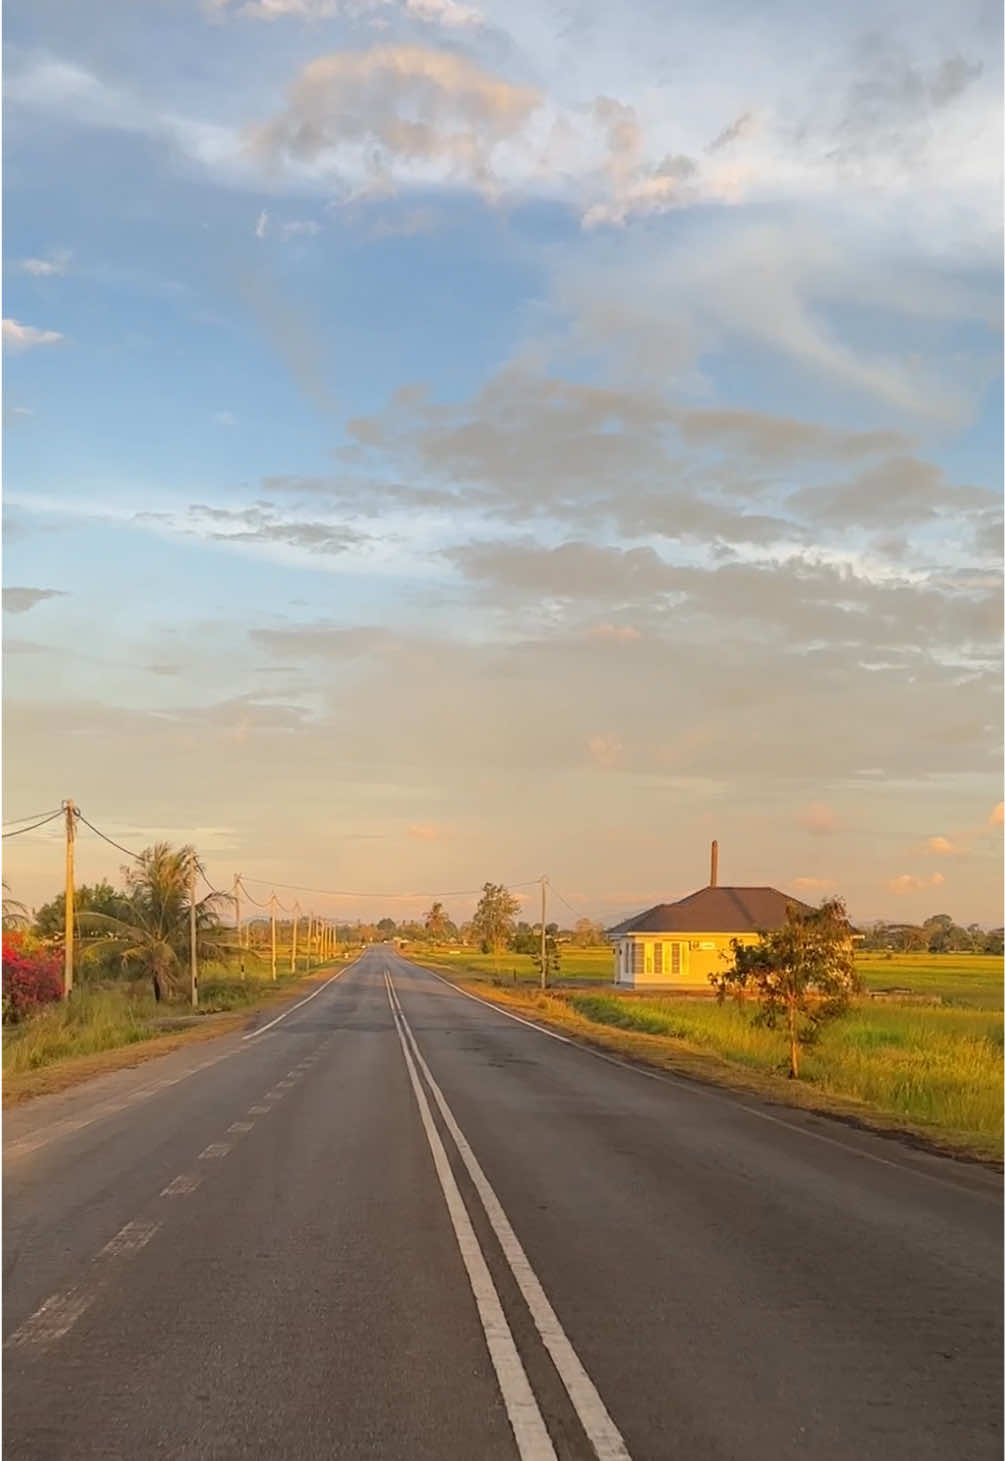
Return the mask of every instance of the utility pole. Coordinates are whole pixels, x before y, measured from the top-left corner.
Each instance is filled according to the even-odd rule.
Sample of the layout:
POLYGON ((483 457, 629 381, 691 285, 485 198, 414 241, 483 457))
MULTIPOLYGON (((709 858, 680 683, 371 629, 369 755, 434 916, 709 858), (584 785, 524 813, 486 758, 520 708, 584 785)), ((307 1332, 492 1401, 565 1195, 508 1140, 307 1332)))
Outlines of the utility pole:
POLYGON ((277 977, 276 962, 276 909, 277 899, 274 891, 270 896, 269 902, 271 917, 271 976, 274 981, 277 977))
POLYGON ((297 969, 297 954, 298 926, 300 915, 300 906, 298 901, 293 904, 293 920, 291 954, 291 973, 296 975, 297 969))
POLYGON ((309 973, 311 966, 311 956, 314 920, 314 916, 311 912, 308 916, 306 947, 306 968, 309 973))
POLYGON ((237 938, 237 944, 240 956, 240 965, 241 979, 245 980, 245 962, 243 950, 244 946, 242 934, 240 893, 240 874, 233 874, 233 891, 232 895, 235 907, 235 918, 237 938))
POLYGON ((541 972, 540 979, 541 989, 545 990, 547 986, 547 954, 546 931, 546 897, 547 877, 541 876, 541 972))
POLYGON ((191 980, 191 1002, 194 1009, 198 1007, 197 927, 196 904, 196 886, 197 858, 193 848, 190 860, 189 873, 189 903, 190 962, 191 980))
POLYGON ((73 985, 74 967, 74 943, 75 933, 74 924, 75 902, 74 873, 74 854, 76 809, 74 802, 68 798, 64 803, 66 832, 65 868, 64 964, 63 997, 68 998, 73 985))

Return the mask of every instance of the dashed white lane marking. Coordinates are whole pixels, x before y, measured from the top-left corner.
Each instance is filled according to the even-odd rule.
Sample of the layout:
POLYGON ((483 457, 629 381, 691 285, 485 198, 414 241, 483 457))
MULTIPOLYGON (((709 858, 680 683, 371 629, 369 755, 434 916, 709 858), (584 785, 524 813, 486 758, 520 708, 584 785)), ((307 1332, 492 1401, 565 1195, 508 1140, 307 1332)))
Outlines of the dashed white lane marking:
POLYGON ((63 1292, 48 1297, 32 1315, 9 1336, 4 1345, 5 1349, 33 1346, 45 1347, 64 1336, 94 1301, 108 1277, 103 1261, 133 1254, 145 1247, 161 1226, 160 1221, 133 1222, 127 1224, 102 1248, 92 1261, 99 1269, 94 1283, 80 1283, 63 1292))
POLYGON ((126 1224, 100 1251, 99 1257, 112 1257, 142 1249, 150 1241, 161 1225, 159 1221, 140 1222, 134 1221, 126 1224))
POLYGON ((555 1452, 518 1352, 484 1256, 451 1169, 442 1141, 436 1128, 404 1034, 402 1018, 394 1000, 389 979, 385 973, 388 997, 409 1076, 445 1202, 466 1271, 521 1461, 556 1461, 555 1452))
POLYGON ((319 988, 268 1023, 250 1032, 241 1038, 245 1041, 251 1040, 271 1029, 299 1009, 316 998, 358 962, 353 960, 353 963, 339 970, 319 988))
POLYGON ((161 1192, 162 1197, 187 1195, 196 1189, 202 1181, 201 1175, 196 1173, 183 1173, 172 1180, 161 1192))
POLYGON ((208 1145, 199 1155, 199 1160, 209 1160, 222 1158, 228 1154, 232 1148, 231 1144, 226 1142, 216 1142, 208 1145))
POLYGON ((236 1121, 227 1128, 227 1134, 244 1134, 252 1130, 255 1123, 247 1121, 236 1121))
POLYGON ((248 1107, 248 1114, 257 1116, 268 1114, 271 1109, 270 1105, 256 1104, 248 1107))
POLYGON ((17 1348, 32 1345, 48 1345, 66 1334, 80 1316, 89 1306, 96 1296, 96 1290, 88 1291, 79 1286, 61 1294, 50 1296, 7 1340, 3 1348, 17 1348))
POLYGON ((424 1077, 464 1165, 475 1187, 508 1265, 526 1302, 539 1334, 549 1353, 587 1436, 599 1461, 630 1461, 626 1444, 591 1379, 568 1338, 501 1205, 422 1055, 399 1002, 389 974, 385 973, 389 997, 399 1025, 399 1036, 411 1051, 424 1077))
POLYGON ((161 1090, 178 1084, 205 1069, 237 1053, 241 1046, 237 1046, 196 1065, 179 1075, 140 1086, 126 1096, 106 1100, 95 1106, 88 1115, 68 1118, 50 1123, 43 1132, 9 1140, 4 1145, 4 1162, 12 1161, 32 1154, 64 1136, 72 1135, 105 1118, 116 1114, 148 1098, 161 1090))

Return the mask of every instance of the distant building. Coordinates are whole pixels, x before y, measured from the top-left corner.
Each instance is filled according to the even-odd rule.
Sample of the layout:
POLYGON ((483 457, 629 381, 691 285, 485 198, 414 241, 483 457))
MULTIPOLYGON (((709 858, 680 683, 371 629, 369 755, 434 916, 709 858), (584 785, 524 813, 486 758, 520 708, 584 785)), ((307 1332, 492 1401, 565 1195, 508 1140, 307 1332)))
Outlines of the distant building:
POLYGON ((772 887, 737 887, 717 885, 718 844, 713 841, 710 885, 676 902, 657 905, 607 930, 615 951, 615 983, 628 987, 657 986, 684 986, 709 988, 709 975, 723 971, 732 961, 732 940, 755 944, 760 930, 774 930, 784 925, 789 905, 808 913, 810 906, 772 887))

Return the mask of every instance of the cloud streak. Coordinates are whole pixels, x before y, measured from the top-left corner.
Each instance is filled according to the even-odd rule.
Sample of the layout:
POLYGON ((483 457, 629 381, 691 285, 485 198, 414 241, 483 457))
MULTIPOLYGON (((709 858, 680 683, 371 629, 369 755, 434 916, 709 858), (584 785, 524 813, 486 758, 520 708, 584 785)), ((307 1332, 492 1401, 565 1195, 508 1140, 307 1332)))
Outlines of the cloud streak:
POLYGON ((19 353, 40 347, 62 343, 65 339, 64 334, 50 329, 44 329, 6 317, 2 320, 2 336, 4 348, 13 353, 19 353))

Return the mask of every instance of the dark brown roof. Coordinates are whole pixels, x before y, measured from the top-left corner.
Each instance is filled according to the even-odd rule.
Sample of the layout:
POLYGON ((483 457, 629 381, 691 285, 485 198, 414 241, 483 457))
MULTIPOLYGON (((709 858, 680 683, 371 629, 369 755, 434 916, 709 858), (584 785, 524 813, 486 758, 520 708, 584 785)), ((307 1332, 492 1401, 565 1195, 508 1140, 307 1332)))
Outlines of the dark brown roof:
POLYGON ((789 904, 804 912, 810 911, 809 906, 771 887, 707 887, 676 902, 657 905, 609 930, 609 936, 616 938, 628 933, 752 933, 762 929, 769 930, 782 927, 789 904))

